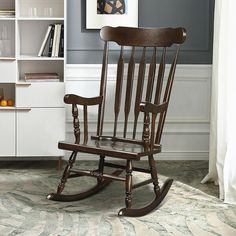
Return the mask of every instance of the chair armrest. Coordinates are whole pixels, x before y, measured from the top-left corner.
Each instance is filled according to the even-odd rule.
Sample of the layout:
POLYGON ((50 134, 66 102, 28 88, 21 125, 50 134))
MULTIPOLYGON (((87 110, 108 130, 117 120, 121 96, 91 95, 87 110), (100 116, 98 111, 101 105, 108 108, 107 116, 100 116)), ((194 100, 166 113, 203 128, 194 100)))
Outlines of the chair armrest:
POLYGON ((163 103, 158 105, 148 102, 141 102, 140 105, 140 111, 149 113, 156 114, 166 111, 168 106, 168 103, 166 102, 163 103))
POLYGON ((88 98, 79 96, 78 95, 70 94, 66 94, 64 98, 64 102, 67 104, 73 104, 89 106, 94 105, 98 105, 102 103, 103 97, 101 96, 88 98))

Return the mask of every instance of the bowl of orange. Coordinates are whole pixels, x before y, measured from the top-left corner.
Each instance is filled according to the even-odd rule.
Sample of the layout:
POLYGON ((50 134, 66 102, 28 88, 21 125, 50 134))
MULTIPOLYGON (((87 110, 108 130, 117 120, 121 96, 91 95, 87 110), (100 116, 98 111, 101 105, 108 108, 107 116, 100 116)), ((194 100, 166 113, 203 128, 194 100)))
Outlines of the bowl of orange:
POLYGON ((14 100, 11 99, 7 100, 6 99, 2 99, 1 101, 0 99, 0 106, 4 107, 8 106, 12 106, 10 107, 14 106, 14 100))

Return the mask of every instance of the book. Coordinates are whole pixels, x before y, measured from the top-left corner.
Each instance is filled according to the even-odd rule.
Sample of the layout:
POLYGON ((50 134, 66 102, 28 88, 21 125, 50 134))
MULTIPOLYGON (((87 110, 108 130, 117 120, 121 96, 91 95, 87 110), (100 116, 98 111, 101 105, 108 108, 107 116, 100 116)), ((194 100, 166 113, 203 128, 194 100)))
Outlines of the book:
POLYGON ((61 26, 63 25, 59 24, 58 25, 57 34, 56 38, 55 47, 55 55, 53 56, 58 57, 59 55, 59 48, 60 44, 61 32, 61 26))
POLYGON ((52 27, 49 38, 50 38, 49 41, 48 58, 49 57, 53 56, 52 55, 53 41, 55 29, 55 25, 53 23, 52 27))
POLYGON ((55 57, 56 45, 56 40, 58 32, 58 24, 55 24, 55 27, 53 40, 52 55, 52 57, 55 57))
POLYGON ((15 15, 15 9, 0 9, 0 17, 14 17, 15 15))
POLYGON ((62 25, 61 29, 61 33, 60 44, 59 57, 64 57, 64 25, 62 25))
POLYGON ((49 37, 52 27, 52 25, 49 25, 43 41, 42 43, 39 51, 38 54, 39 57, 43 55, 43 52, 49 39, 49 37))
POLYGON ((46 54, 48 57, 63 57, 64 55, 64 25, 62 24, 50 24, 45 35, 44 39, 42 43, 39 51, 38 54, 39 57, 45 55, 44 51, 47 45, 48 51, 46 54))
POLYGON ((0 12, 0 16, 1 18, 5 18, 10 17, 8 18, 13 17, 16 15, 14 14, 1 14, 0 12))
POLYGON ((0 9, 0 13, 1 13, 4 12, 2 13, 7 12, 11 12, 15 13, 15 9, 0 9))
POLYGON ((59 75, 56 73, 25 73, 25 81, 29 82, 36 81, 59 81, 59 75))

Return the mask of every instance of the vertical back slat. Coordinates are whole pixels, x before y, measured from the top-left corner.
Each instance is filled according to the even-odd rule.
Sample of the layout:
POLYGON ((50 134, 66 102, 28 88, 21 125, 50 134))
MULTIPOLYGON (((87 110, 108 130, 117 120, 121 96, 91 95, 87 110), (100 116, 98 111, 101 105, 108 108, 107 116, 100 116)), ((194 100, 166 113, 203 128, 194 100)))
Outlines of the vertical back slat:
POLYGON ((102 135, 103 127, 104 116, 105 106, 106 95, 107 77, 107 73, 108 55, 108 44, 109 43, 105 42, 104 47, 103 61, 102 68, 101 77, 100 92, 100 96, 103 96, 103 101, 101 105, 99 105, 98 112, 98 117, 97 134, 98 136, 102 135))
POLYGON ((127 129, 128 119, 130 111, 131 105, 132 93, 133 87, 133 83, 135 67, 134 52, 135 54, 135 47, 133 47, 132 50, 128 66, 127 84, 126 89, 125 107, 124 110, 125 116, 124 131, 123 135, 124 139, 126 137, 127 129))
MULTIPOLYGON (((179 44, 172 64, 171 67, 168 78, 167 83, 165 90, 165 92, 163 102, 165 102, 169 103, 170 95, 172 89, 174 78, 176 67, 176 65, 178 57, 180 47, 179 44)), ((163 111, 160 115, 157 132, 156 134, 156 138, 155 143, 160 143, 163 130, 165 120, 166 116, 166 110, 164 113, 163 111)))
POLYGON ((88 106, 84 105, 84 110, 83 108, 84 112, 84 143, 87 143, 88 141, 88 117, 87 113, 88 115, 87 111, 87 107, 88 106))
POLYGON ((161 60, 159 68, 157 82, 156 89, 156 93, 154 101, 155 104, 159 104, 160 103, 162 87, 163 86, 163 82, 165 71, 165 64, 166 52, 166 48, 163 48, 163 51, 161 60))
POLYGON ((133 135, 133 139, 135 139, 136 135, 137 124, 138 118, 140 111, 140 107, 139 109, 140 103, 142 98, 143 88, 145 73, 145 61, 146 47, 144 47, 143 50, 141 59, 139 67, 138 78, 137 87, 135 103, 134 116, 134 124, 133 135))
POLYGON ((178 44, 178 48, 177 48, 175 56, 172 64, 171 67, 169 74, 167 83, 164 96, 163 102, 169 102, 171 92, 173 84, 174 77, 176 68, 177 61, 180 47, 178 44))
POLYGON ((146 96, 146 100, 147 102, 151 102, 153 89, 154 80, 155 76, 156 68, 156 47, 154 47, 153 52, 152 58, 149 70, 147 86, 146 96))
POLYGON ((118 62, 117 69, 117 79, 116 84, 115 101, 114 108, 115 116, 114 131, 113 135, 115 138, 117 130, 117 125, 118 117, 120 110, 121 99, 122 91, 123 80, 124 66, 123 48, 123 46, 121 46, 120 55, 118 62))

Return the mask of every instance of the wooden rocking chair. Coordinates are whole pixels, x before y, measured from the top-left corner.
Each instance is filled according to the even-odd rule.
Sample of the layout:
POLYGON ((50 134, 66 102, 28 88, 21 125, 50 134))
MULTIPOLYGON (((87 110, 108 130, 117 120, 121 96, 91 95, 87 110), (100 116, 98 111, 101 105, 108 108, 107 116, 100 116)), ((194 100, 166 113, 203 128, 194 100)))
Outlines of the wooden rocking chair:
POLYGON ((158 206, 167 194, 173 181, 172 179, 168 179, 160 189, 159 185, 154 154, 161 153, 161 138, 173 83, 180 44, 184 43, 186 36, 186 32, 184 28, 164 28, 156 29, 119 27, 115 28, 109 27, 103 27, 100 32, 101 38, 105 42, 100 87, 100 93, 99 97, 87 98, 69 94, 64 97, 65 104, 72 104, 72 109, 75 143, 59 142, 58 148, 73 151, 64 172, 56 193, 52 193, 47 196, 48 199, 58 201, 75 201, 83 199, 97 193, 104 188, 114 180, 125 181, 125 203, 126 207, 120 210, 118 216, 134 216, 134 217, 146 215, 158 206), (114 99, 114 130, 112 136, 103 136, 103 131, 105 110, 105 106, 108 99, 107 93, 108 47, 108 42, 115 42, 121 46, 120 54, 117 65, 117 73, 114 99), (68 179, 82 176, 89 176, 97 178, 97 185, 85 192, 73 195, 63 195, 62 193, 68 179), (155 198, 149 205, 139 209, 131 209, 132 197, 132 190, 145 185, 153 182, 155 198), (98 170, 80 170, 73 167, 77 154, 81 152, 98 155, 99 159, 98 170), (98 112, 97 131, 95 136, 88 137, 88 118, 87 107, 98 105, 98 112), (132 171, 142 172, 151 174, 151 179, 145 181, 137 184, 132 185, 132 171), (167 51, 166 49, 174 45, 168 57, 173 54, 173 61, 167 75, 167 81, 164 80, 167 51), (83 106, 84 121, 83 140, 81 143, 80 132, 80 127, 77 105, 83 106), (148 157, 149 169, 133 167, 133 161, 139 160, 144 157, 148 157), (118 122, 118 118, 123 100, 125 100, 121 110, 124 110, 124 125, 120 136, 117 134, 120 129, 121 124, 118 122), (128 58, 127 77, 124 82, 125 60, 125 46, 127 46, 131 54, 128 58), (135 77, 135 53, 141 51, 141 56, 136 81, 135 77), (129 132, 127 132, 130 111, 134 111, 134 115, 132 119, 132 133, 130 138, 127 138, 129 132), (126 165, 117 164, 105 161, 105 157, 111 157, 115 160, 121 159, 126 160, 126 165), (117 168, 117 170, 111 174, 104 173, 104 166, 108 167, 117 168), (150 63, 147 80, 145 74, 148 53, 151 54, 149 63, 150 63), (140 138, 136 138, 137 129, 141 123, 142 134, 140 138), (118 176, 126 169, 126 177, 118 176), (159 58, 157 51, 161 47, 161 53, 159 58), (159 63, 158 72, 156 74, 156 64, 159 63), (140 117, 144 122, 138 121, 140 117), (123 96, 121 91, 124 90, 123 96), (143 114, 143 118, 139 115, 143 114))

